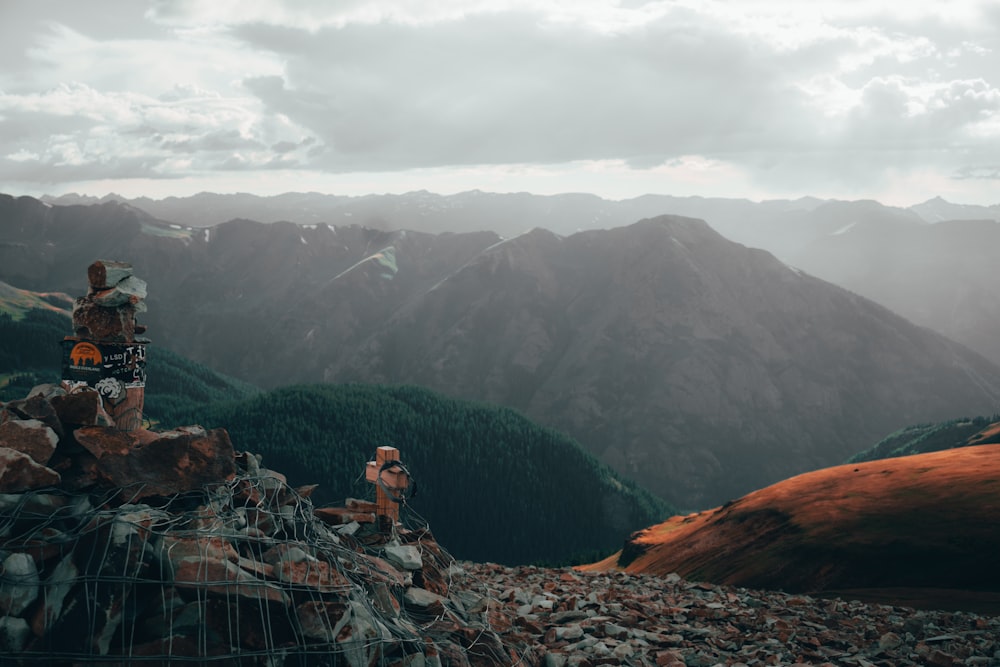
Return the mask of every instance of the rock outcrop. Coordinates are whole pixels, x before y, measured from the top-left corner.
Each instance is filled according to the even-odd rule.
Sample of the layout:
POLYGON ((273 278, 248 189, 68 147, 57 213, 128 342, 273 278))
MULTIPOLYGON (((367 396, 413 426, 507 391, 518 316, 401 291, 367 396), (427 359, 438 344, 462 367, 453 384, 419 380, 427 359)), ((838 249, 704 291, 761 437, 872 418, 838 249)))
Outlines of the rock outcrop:
POLYGON ((191 426, 163 433, 140 430, 126 433, 102 424, 99 409, 79 405, 95 392, 67 396, 60 388, 46 386, 35 389, 28 398, 1 406, 0 429, 0 664, 164 664, 197 658, 221 665, 367 665, 508 664, 515 661, 493 631, 472 612, 487 603, 472 592, 452 592, 453 560, 425 527, 411 530, 377 521, 374 503, 352 500, 347 507, 314 509, 308 497, 313 487, 291 488, 282 474, 263 468, 255 455, 235 451, 225 431, 191 426), (34 417, 47 414, 50 426, 34 417))

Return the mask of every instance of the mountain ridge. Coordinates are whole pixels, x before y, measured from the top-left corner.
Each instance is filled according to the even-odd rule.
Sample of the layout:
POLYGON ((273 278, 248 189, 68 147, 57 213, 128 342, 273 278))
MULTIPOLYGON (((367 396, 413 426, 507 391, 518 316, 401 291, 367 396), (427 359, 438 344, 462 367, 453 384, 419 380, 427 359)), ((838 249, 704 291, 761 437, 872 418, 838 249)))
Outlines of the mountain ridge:
POLYGON ((707 507, 798 472, 842 461, 863 445, 907 424, 996 410, 1000 370, 976 355, 864 299, 787 266, 768 252, 729 241, 704 222, 673 215, 618 228, 560 236, 540 228, 505 240, 493 232, 432 234, 336 226, 232 222, 205 230, 166 223, 108 204, 111 218, 103 221, 101 211, 21 201, 21 218, 0 199, 0 259, 16 255, 18 262, 0 262, 0 279, 22 279, 21 288, 72 291, 80 271, 94 257, 124 257, 141 268, 151 289, 145 321, 161 343, 226 373, 266 387, 316 381, 414 383, 453 396, 508 405, 573 436, 601 460, 681 507, 707 507))

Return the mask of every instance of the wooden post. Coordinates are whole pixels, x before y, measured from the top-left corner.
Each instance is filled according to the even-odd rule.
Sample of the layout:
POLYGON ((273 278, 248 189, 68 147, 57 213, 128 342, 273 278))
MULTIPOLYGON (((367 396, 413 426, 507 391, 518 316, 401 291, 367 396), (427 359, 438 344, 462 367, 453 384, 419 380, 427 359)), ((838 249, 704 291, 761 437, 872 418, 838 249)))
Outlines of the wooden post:
POLYGON ((409 484, 409 477, 401 465, 391 467, 389 464, 400 461, 398 448, 386 446, 377 447, 376 459, 366 464, 366 480, 376 485, 376 515, 380 517, 385 516, 394 523, 398 521, 400 505, 403 495, 409 484))

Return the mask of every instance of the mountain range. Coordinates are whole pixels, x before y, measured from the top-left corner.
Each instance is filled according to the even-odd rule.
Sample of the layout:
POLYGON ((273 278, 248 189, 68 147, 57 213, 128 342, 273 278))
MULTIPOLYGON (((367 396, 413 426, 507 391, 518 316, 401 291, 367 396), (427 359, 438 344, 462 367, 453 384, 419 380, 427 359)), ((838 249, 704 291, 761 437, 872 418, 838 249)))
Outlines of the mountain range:
POLYGON ((975 354, 859 296, 802 273, 765 252, 727 240, 703 221, 666 215, 625 226, 561 236, 539 228, 506 240, 489 231, 433 234, 324 224, 260 223, 240 219, 208 228, 161 222, 132 205, 54 206, 33 199, 0 197, 0 278, 21 288, 74 293, 94 258, 127 259, 149 284, 147 323, 154 341, 219 370, 264 387, 315 381, 417 384, 449 395, 515 407, 540 423, 563 430, 618 471, 680 507, 708 507, 797 473, 838 463, 881 436, 908 424, 993 412, 1000 397, 1000 369, 975 354))
POLYGON ((68 195, 44 200, 55 205, 117 203, 137 208, 158 219, 193 227, 210 227, 236 218, 266 222, 289 221, 301 224, 357 225, 386 231, 405 230, 433 233, 487 231, 509 238, 538 227, 561 235, 628 225, 642 219, 670 213, 702 219, 728 239, 771 252, 782 261, 876 301, 916 323, 931 328, 974 349, 1000 365, 1000 339, 994 334, 1000 327, 1000 277, 990 269, 1000 233, 1000 204, 989 206, 959 205, 937 197, 907 208, 886 206, 874 201, 838 201, 806 197, 794 200, 755 201, 736 199, 652 195, 616 201, 585 194, 540 195, 471 191, 447 196, 421 191, 399 195, 339 196, 314 193, 290 193, 269 197, 241 194, 202 193, 191 197, 159 199, 68 195))

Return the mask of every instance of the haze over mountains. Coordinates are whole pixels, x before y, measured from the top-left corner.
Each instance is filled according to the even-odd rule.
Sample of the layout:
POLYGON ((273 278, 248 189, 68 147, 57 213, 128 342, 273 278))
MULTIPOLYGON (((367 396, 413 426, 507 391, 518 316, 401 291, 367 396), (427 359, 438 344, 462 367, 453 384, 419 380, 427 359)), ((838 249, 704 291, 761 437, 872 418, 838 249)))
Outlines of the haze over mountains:
POLYGON ((73 291, 85 266, 96 257, 128 258, 149 282, 149 327, 155 341, 227 373, 268 387, 302 381, 416 383, 448 394, 513 406, 541 423, 564 430, 613 467, 681 507, 706 507, 802 471, 838 463, 894 429, 916 422, 992 413, 1000 401, 1000 369, 981 357, 858 296, 794 270, 771 255, 727 240, 702 221, 667 215, 621 227, 561 236, 540 228, 506 240, 489 231, 435 234, 316 224, 229 222, 207 229, 160 221, 129 205, 53 206, 27 198, 0 197, 0 278, 22 289, 73 291))
POLYGON ((420 191, 406 194, 351 197, 305 193, 263 197, 246 194, 225 195, 204 193, 190 197, 165 199, 65 196, 45 200, 56 204, 91 204, 121 200, 157 218, 189 226, 211 226, 237 218, 263 222, 288 221, 305 224, 359 225, 376 229, 439 232, 491 231, 508 238, 537 227, 565 236, 583 230, 612 228, 667 213, 703 219, 729 240, 770 251, 785 262, 876 301, 916 323, 934 329, 1000 363, 1000 291, 1000 275, 989 269, 1000 232, 1000 204, 989 206, 958 205, 937 197, 905 209, 885 206, 873 201, 829 201, 812 198, 755 202, 749 200, 651 195, 616 202, 585 194, 538 196, 525 193, 501 194, 473 191, 447 196, 420 191))

